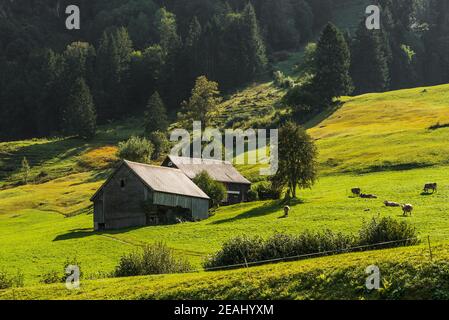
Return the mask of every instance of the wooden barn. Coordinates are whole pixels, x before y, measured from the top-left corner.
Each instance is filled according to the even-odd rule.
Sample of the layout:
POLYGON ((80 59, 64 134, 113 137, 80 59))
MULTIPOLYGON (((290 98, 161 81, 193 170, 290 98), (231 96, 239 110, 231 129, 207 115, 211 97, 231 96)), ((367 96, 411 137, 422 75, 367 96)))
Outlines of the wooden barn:
POLYGON ((227 190, 227 198, 223 204, 234 204, 247 201, 247 194, 251 187, 251 182, 241 175, 230 162, 210 159, 204 159, 183 157, 171 156, 171 155, 166 158, 162 164, 162 166, 166 167, 179 169, 191 179, 194 179, 197 175, 203 171, 205 171, 215 180, 224 184, 227 190))
POLYGON ((209 197, 180 170, 172 168, 154 166, 127 161, 123 161, 91 199, 94 204, 94 230, 104 230, 162 224, 175 223, 179 219, 193 221, 208 219, 209 197))

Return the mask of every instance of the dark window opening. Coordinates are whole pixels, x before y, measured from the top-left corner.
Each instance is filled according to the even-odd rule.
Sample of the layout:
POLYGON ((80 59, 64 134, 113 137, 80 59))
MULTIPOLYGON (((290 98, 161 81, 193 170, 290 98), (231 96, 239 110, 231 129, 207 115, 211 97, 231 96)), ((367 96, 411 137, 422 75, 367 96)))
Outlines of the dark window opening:
POLYGON ((122 179, 120 183, 120 185, 122 189, 125 188, 125 181, 122 179))

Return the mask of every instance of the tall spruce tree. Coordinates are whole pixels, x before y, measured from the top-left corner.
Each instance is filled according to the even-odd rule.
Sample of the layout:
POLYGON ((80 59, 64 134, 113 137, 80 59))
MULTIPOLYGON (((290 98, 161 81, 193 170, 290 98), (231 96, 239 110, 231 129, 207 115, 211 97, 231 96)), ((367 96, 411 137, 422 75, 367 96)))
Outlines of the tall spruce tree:
POLYGON ((62 112, 62 127, 65 134, 70 135, 75 135, 84 139, 90 139, 95 135, 96 127, 96 121, 95 108, 93 103, 93 99, 88 86, 83 78, 78 78, 73 84, 70 95, 67 100, 67 103, 62 112))
POLYGON ((148 136, 155 131, 166 132, 169 124, 168 120, 167 113, 165 106, 158 92, 155 92, 150 98, 148 102, 144 117, 145 135, 148 136))
POLYGON ((313 81, 313 87, 324 101, 330 102, 333 98, 352 93, 353 88, 351 78, 349 74, 350 64, 350 51, 343 35, 334 24, 328 23, 324 29, 318 42, 316 52, 316 58, 315 58, 317 69, 316 75, 313 81))
POLYGON ((356 93, 377 92, 385 91, 388 87, 389 83, 389 71, 386 50, 383 46, 383 35, 381 30, 367 30, 365 23, 365 18, 361 22, 351 45, 351 75, 356 89, 356 93))
POLYGON ((248 55, 245 60, 247 63, 244 67, 243 74, 247 74, 248 80, 252 79, 259 73, 263 72, 266 67, 267 63, 266 50, 263 40, 261 36, 257 19, 255 11, 253 5, 249 2, 246 6, 242 13, 243 26, 244 26, 243 30, 244 44, 246 44, 247 48, 244 48, 248 55))
POLYGON ((97 78, 95 94, 98 107, 98 113, 99 121, 103 122, 107 119, 116 119, 124 116, 123 112, 126 110, 127 103, 127 96, 129 80, 129 74, 132 52, 132 43, 125 28, 120 28, 115 30, 104 32, 99 47, 97 57, 96 70, 97 78))

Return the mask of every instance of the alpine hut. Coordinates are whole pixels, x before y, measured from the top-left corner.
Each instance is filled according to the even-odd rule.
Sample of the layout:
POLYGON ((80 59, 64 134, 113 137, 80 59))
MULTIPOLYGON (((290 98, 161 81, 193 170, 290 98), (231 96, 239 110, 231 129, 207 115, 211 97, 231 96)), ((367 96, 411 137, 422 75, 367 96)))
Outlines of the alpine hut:
POLYGON ((197 175, 203 171, 205 171, 216 181, 223 183, 227 190, 227 197, 224 202, 224 204, 234 204, 248 201, 247 194, 251 187, 251 182, 241 175, 233 165, 231 162, 212 159, 206 159, 183 157, 169 155, 163 162, 162 166, 181 170, 185 175, 191 179, 194 179, 197 175))
POLYGON ((202 220, 209 218, 209 197, 180 170, 172 168, 153 166, 124 160, 93 196, 91 200, 94 204, 94 230, 104 230, 174 223, 180 219, 194 221, 202 220))

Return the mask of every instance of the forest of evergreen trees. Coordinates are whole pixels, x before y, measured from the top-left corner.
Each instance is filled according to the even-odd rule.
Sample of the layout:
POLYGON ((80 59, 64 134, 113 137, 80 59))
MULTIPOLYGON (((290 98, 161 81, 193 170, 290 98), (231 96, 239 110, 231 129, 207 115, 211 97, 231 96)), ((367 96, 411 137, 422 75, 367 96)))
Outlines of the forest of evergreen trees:
MULTIPOLYGON (((179 110, 182 101, 187 100, 197 78, 202 75, 219 83, 221 92, 226 92, 273 72, 271 65, 276 52, 296 50, 316 38, 333 15, 333 0, 141 0, 12 0, 0 2, 0 140, 67 134, 74 134, 81 126, 87 139, 97 124, 134 115, 142 115, 150 97, 157 91, 172 116, 179 110), (71 4, 79 5, 82 15, 81 30, 66 30, 65 25, 65 7, 71 4)), ((337 40, 346 42, 348 49, 348 79, 354 86, 354 93, 359 93, 449 82, 449 5, 447 1, 433 0, 377 0, 382 7, 382 27, 380 31, 368 31, 361 20, 360 28, 353 34, 341 29, 343 36, 337 40)), ((317 77, 326 74, 316 69, 317 77)))

